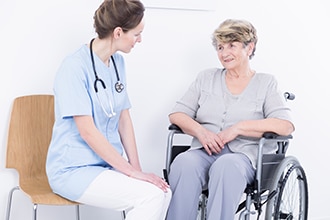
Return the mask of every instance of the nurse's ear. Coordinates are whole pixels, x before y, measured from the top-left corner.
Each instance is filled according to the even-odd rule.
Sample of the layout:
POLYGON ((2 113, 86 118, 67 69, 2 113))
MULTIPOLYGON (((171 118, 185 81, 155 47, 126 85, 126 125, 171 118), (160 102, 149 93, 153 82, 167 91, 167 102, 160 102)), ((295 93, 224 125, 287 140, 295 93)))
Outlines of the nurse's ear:
POLYGON ((113 32, 113 38, 116 39, 120 38, 120 37, 123 33, 123 31, 121 27, 116 27, 113 32))

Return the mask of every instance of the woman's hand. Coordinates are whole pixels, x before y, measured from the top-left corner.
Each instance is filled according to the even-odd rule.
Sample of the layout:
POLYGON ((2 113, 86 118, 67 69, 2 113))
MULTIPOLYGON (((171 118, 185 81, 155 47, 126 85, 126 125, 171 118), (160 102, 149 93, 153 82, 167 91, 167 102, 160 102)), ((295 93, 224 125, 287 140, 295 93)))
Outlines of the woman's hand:
POLYGON ((237 129, 238 129, 235 125, 233 126, 228 128, 224 130, 219 132, 217 135, 223 142, 225 144, 226 144, 231 141, 235 139, 238 135, 238 133, 237 129))
POLYGON ((224 147, 224 142, 217 134, 206 129, 205 130, 204 128, 202 132, 198 132, 198 139, 208 154, 211 155, 213 153, 217 154, 221 152, 221 151, 224 147))
POLYGON ((163 179, 156 175, 152 173, 147 173, 139 171, 136 171, 132 173, 130 177, 141 180, 152 183, 153 184, 158 187, 166 193, 169 187, 168 183, 163 179))

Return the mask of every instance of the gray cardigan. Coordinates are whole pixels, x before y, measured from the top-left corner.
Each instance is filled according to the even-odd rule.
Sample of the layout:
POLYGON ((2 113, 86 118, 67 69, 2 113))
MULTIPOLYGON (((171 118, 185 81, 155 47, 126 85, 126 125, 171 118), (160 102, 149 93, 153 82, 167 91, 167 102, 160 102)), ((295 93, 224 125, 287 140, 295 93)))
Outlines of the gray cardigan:
MULTIPOLYGON (((269 74, 259 73, 255 74, 243 92, 238 95, 232 95, 227 88, 225 81, 226 69, 213 69, 204 70, 198 76, 181 99, 175 105, 171 113, 177 112, 181 112, 185 113, 198 122, 206 128, 214 132, 218 132, 242 120, 254 120, 266 118, 277 118, 291 121, 290 113, 290 109, 286 106, 283 93, 279 92, 277 86, 277 82, 273 76, 269 74)), ((228 147, 233 152, 245 154, 251 161, 253 166, 256 167, 256 162, 258 147, 258 140, 245 138, 238 138, 228 143, 228 147)), ((197 138, 193 138, 192 143, 192 149, 201 148, 201 145, 197 138)), ((270 153, 275 152, 276 146, 264 146, 264 153, 270 153)))

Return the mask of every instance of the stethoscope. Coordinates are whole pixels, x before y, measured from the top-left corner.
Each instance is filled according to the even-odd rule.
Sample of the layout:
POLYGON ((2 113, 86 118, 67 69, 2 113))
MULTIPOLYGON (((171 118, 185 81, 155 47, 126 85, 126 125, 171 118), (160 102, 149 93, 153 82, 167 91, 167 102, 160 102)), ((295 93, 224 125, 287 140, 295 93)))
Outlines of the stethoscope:
MULTIPOLYGON (((93 38, 90 43, 90 52, 91 60, 95 77, 94 86, 95 91, 96 93, 98 92, 97 83, 100 82, 103 88, 106 89, 106 88, 105 84, 103 80, 99 78, 95 68, 95 64, 93 55, 92 46, 94 39, 95 38, 93 38)), ((112 55, 111 58, 111 59, 114 65, 115 70, 116 74, 117 82, 115 84, 115 90, 119 93, 123 92, 124 86, 120 81, 119 75, 115 61, 112 55)))
MULTIPOLYGON (((104 112, 108 117, 112 117, 116 115, 116 114, 114 111, 114 109, 109 97, 107 97, 109 101, 110 105, 110 113, 107 112, 106 109, 99 98, 98 93, 98 89, 97 84, 100 82, 104 90, 105 88, 106 90, 106 86, 104 82, 101 78, 99 78, 97 73, 96 71, 94 59, 93 55, 92 46, 94 39, 95 38, 93 38, 90 43, 90 53, 92 65, 95 77, 94 85, 94 89, 98 100, 104 112)), ((119 75, 115 61, 112 55, 111 58, 111 59, 114 65, 114 67, 116 74, 117 81, 115 84, 115 89, 117 93, 121 93, 124 89, 124 86, 120 81, 119 75)))

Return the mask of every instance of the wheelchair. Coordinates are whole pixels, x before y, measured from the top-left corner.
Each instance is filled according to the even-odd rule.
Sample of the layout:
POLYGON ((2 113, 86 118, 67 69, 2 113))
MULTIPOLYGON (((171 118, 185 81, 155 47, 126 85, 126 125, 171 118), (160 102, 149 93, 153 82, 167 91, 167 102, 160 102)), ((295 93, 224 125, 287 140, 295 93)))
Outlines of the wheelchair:
MULTIPOLYGON (((293 156, 286 156, 287 149, 292 136, 281 136, 267 131, 259 141, 256 172, 254 180, 251 184, 248 184, 244 192, 245 197, 238 207, 236 214, 239 220, 250 220, 252 215, 257 215, 257 220, 263 215, 265 220, 279 220, 283 219, 290 220, 307 220, 308 212, 308 186, 305 171, 297 159, 293 156), (269 143, 277 143, 278 148, 276 153, 272 154, 264 154, 263 149, 264 145, 269 143), (265 213, 262 213, 265 204, 265 213)), ((170 172, 170 164, 178 154, 190 149, 190 145, 186 144, 176 144, 174 140, 180 134, 185 135, 178 126, 171 124, 169 127, 169 132, 167 141, 166 164, 164 171, 164 176, 167 180, 167 173, 170 172)), ((198 210, 198 220, 203 220, 207 219, 206 214, 206 208, 208 193, 209 191, 205 190, 201 192, 198 210)))

